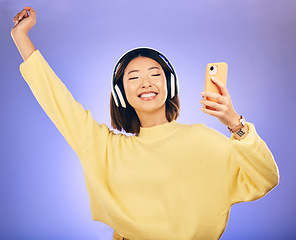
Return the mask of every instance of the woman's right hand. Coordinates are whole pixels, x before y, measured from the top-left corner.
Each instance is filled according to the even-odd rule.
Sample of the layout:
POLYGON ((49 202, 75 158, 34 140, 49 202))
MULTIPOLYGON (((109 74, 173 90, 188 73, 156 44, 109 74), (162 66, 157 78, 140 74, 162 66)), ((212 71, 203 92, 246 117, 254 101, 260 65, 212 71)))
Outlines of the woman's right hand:
POLYGON ((11 31, 11 34, 12 36, 14 32, 22 32, 26 34, 27 34, 30 29, 35 25, 36 21, 36 12, 33 8, 29 7, 25 7, 21 12, 17 13, 15 17, 14 16, 13 21, 15 24, 11 31), (29 15, 27 11, 29 11, 30 15, 29 15))

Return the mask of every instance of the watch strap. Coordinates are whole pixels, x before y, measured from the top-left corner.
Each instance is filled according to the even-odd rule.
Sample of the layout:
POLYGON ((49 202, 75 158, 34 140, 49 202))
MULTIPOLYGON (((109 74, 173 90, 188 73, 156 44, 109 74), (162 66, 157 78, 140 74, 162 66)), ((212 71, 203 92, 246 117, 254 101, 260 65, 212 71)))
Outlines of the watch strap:
POLYGON ((238 118, 239 125, 233 129, 230 129, 228 126, 228 130, 232 133, 234 133, 240 130, 241 132, 241 130, 244 126, 245 125, 245 121, 243 117, 244 116, 240 116, 239 120, 238 118))

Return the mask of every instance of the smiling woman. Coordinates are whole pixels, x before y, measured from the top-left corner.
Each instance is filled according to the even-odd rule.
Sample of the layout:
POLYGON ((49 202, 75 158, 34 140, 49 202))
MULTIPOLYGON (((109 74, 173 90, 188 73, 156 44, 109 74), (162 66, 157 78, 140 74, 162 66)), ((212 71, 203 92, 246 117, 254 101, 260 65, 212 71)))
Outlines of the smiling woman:
POLYGON ((278 169, 272 154, 265 143, 258 135, 253 124, 245 121, 234 111, 226 86, 217 79, 212 79, 223 95, 206 92, 202 96, 214 98, 217 102, 203 101, 202 104, 213 107, 215 110, 202 109, 206 113, 215 116, 233 132, 230 138, 203 124, 181 124, 175 121, 179 115, 178 80, 174 68, 163 54, 153 49, 145 48, 134 49, 125 54, 114 67, 112 82, 111 109, 112 126, 136 135, 116 134, 104 124, 96 122, 89 110, 85 110, 75 99, 46 61, 39 50, 36 50, 27 34, 36 21, 36 11, 28 7, 14 17, 15 27, 11 30, 11 35, 24 60, 20 67, 20 71, 40 105, 79 157, 83 168, 87 188, 89 195, 93 220, 101 221, 114 229, 114 239, 147 240, 215 240, 221 237, 226 227, 231 206, 239 202, 256 200, 264 196, 278 184, 279 178, 278 169))
POLYGON ((156 50, 151 48, 136 48, 123 55, 117 63, 114 70, 114 75, 112 81, 112 92, 110 100, 111 120, 112 127, 121 131, 122 129, 129 133, 139 134, 140 127, 150 127, 172 121, 177 119, 179 115, 180 105, 178 94, 178 80, 174 68, 167 58, 163 54, 156 50), (121 101, 119 106, 118 99, 121 101), (145 96, 144 93, 149 94, 145 96))

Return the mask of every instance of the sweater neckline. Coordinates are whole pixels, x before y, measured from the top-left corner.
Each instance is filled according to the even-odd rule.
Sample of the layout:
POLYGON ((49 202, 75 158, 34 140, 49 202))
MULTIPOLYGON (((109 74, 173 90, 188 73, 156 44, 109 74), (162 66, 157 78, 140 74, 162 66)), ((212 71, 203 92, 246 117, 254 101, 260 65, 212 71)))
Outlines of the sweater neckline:
POLYGON ((139 135, 138 136, 139 138, 152 139, 158 138, 166 135, 173 131, 180 124, 178 123, 174 120, 173 120, 170 122, 166 123, 151 127, 145 128, 140 127, 139 135))

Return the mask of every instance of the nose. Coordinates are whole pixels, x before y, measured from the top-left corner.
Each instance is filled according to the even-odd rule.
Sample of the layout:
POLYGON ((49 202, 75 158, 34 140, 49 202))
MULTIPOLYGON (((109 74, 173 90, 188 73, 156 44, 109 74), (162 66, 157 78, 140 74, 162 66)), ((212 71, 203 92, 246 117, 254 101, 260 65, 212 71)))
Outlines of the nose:
POLYGON ((142 88, 151 87, 152 86, 150 81, 148 77, 144 77, 142 81, 142 85, 141 86, 142 88))
POLYGON ((144 88, 148 87, 152 87, 153 86, 149 83, 150 84, 142 84, 142 86, 140 87, 144 88))

